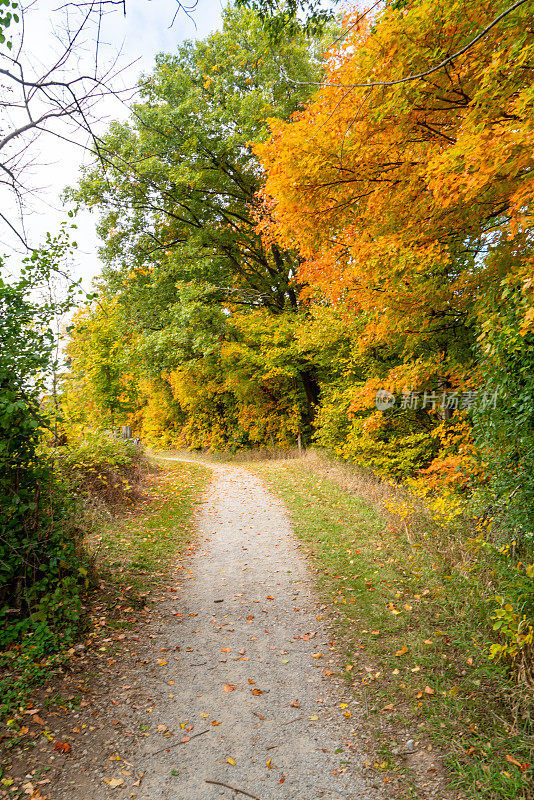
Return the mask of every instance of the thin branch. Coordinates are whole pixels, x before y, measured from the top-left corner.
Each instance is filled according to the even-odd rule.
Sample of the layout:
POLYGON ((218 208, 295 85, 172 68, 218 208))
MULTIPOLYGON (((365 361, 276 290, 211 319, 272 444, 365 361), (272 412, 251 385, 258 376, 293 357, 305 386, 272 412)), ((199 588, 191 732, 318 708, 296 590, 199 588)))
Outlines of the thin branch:
POLYGON ((462 48, 436 65, 420 73, 391 81, 379 81, 367 83, 355 84, 345 84, 318 82, 307 82, 295 81, 286 76, 287 80, 295 85, 311 85, 336 88, 362 88, 389 87, 421 79, 443 68, 470 49, 489 33, 488 32, 507 16, 515 10, 531 0, 519 0, 499 15, 484 29, 466 45, 462 48))
POLYGON ((238 793, 253 799, 254 800, 260 800, 260 798, 244 790, 235 787, 229 784, 215 780, 205 779, 205 783, 209 784, 221 786, 229 789, 236 793, 238 793))

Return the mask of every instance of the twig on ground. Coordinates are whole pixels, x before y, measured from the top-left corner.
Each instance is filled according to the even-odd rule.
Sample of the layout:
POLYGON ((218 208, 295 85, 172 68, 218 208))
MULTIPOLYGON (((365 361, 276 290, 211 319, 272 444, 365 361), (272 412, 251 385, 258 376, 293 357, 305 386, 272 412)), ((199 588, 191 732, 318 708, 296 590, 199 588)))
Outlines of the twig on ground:
POLYGON ((211 729, 207 729, 189 737, 183 737, 186 741, 181 740, 168 745, 158 750, 151 754, 153 756, 160 753, 170 749, 170 748, 178 745, 187 743, 191 740, 198 737, 210 732, 211 729))
POLYGON ((303 715, 298 717, 284 723, 280 723, 283 725, 287 725, 292 723, 296 721, 304 719, 303 715))
POLYGON ((258 712, 254 711, 251 712, 261 720, 264 721, 266 721, 266 718, 258 712))
POLYGON ((208 779, 204 779, 206 783, 214 785, 222 786, 230 789, 236 793, 239 793, 250 798, 253 800, 261 800, 258 797, 244 790, 243 790, 222 782, 208 779))

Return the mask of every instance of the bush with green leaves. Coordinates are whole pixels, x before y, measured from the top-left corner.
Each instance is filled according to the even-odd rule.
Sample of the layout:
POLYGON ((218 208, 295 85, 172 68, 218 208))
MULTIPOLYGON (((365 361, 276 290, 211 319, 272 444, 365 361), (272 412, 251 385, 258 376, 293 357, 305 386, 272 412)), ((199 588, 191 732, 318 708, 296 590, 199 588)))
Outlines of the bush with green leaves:
POLYGON ((74 523, 73 501, 57 482, 51 455, 41 446, 49 423, 41 403, 47 377, 54 365, 54 339, 51 322, 71 306, 76 287, 72 287, 65 299, 57 302, 43 299, 42 290, 46 289, 57 266, 69 252, 70 246, 65 234, 49 238, 45 247, 25 259, 16 279, 7 281, 5 263, 0 259, 0 409, 0 649, 11 648, 0 660, 3 666, 13 667, 13 651, 19 657, 20 666, 33 664, 57 650, 60 644, 71 641, 80 617, 81 605, 80 595, 87 573, 80 541, 80 532, 74 523))
POLYGON ((490 315, 480 338, 481 350, 481 366, 485 385, 483 389, 496 400, 474 414, 474 432, 489 474, 490 499, 494 516, 503 523, 511 536, 530 549, 534 546, 534 333, 522 329, 521 324, 528 302, 520 287, 505 286, 494 313, 490 315))

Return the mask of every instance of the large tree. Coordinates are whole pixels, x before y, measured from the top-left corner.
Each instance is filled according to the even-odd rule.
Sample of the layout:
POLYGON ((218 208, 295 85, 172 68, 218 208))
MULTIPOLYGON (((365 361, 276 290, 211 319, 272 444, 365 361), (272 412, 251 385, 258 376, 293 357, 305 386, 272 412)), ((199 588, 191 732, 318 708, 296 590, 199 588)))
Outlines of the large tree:
MULTIPOLYGON (((161 346, 153 354, 151 368, 167 370, 184 362, 183 348, 171 347, 184 313, 176 311, 200 293, 206 305, 224 310, 216 322, 211 311, 196 326, 207 325, 213 338, 224 336, 224 318, 235 311, 264 309, 271 314, 295 313, 299 308, 298 261, 294 253, 261 234, 262 208, 257 196, 264 177, 251 147, 268 134, 267 119, 272 116, 287 118, 299 107, 308 89, 295 90, 294 80, 306 84, 320 77, 319 44, 297 32, 274 48, 258 17, 251 11, 228 9, 224 14, 223 29, 201 42, 184 44, 175 55, 159 55, 154 72, 140 81, 142 101, 133 106, 130 123, 114 123, 99 147, 99 163, 87 172, 73 196, 101 211, 99 231, 103 239, 104 277, 108 289, 117 293, 135 324, 159 342, 166 335, 170 345, 161 361, 161 346)), ((303 415, 308 423, 318 394, 312 367, 300 369, 300 382, 306 406, 303 415)))

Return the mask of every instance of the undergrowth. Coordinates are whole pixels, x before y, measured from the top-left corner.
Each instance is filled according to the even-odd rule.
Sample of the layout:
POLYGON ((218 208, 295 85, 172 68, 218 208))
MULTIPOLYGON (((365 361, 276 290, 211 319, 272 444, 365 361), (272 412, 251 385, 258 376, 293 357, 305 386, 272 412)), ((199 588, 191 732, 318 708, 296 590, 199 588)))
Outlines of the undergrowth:
POLYGON ((209 469, 199 464, 163 461, 161 470, 152 474, 149 481, 144 486, 144 499, 130 509, 123 509, 122 514, 103 525, 92 546, 99 573, 107 580, 120 587, 129 586, 129 591, 137 595, 148 591, 156 582, 165 578, 175 563, 176 558, 191 540, 193 535, 191 516, 198 503, 209 477, 209 469))

